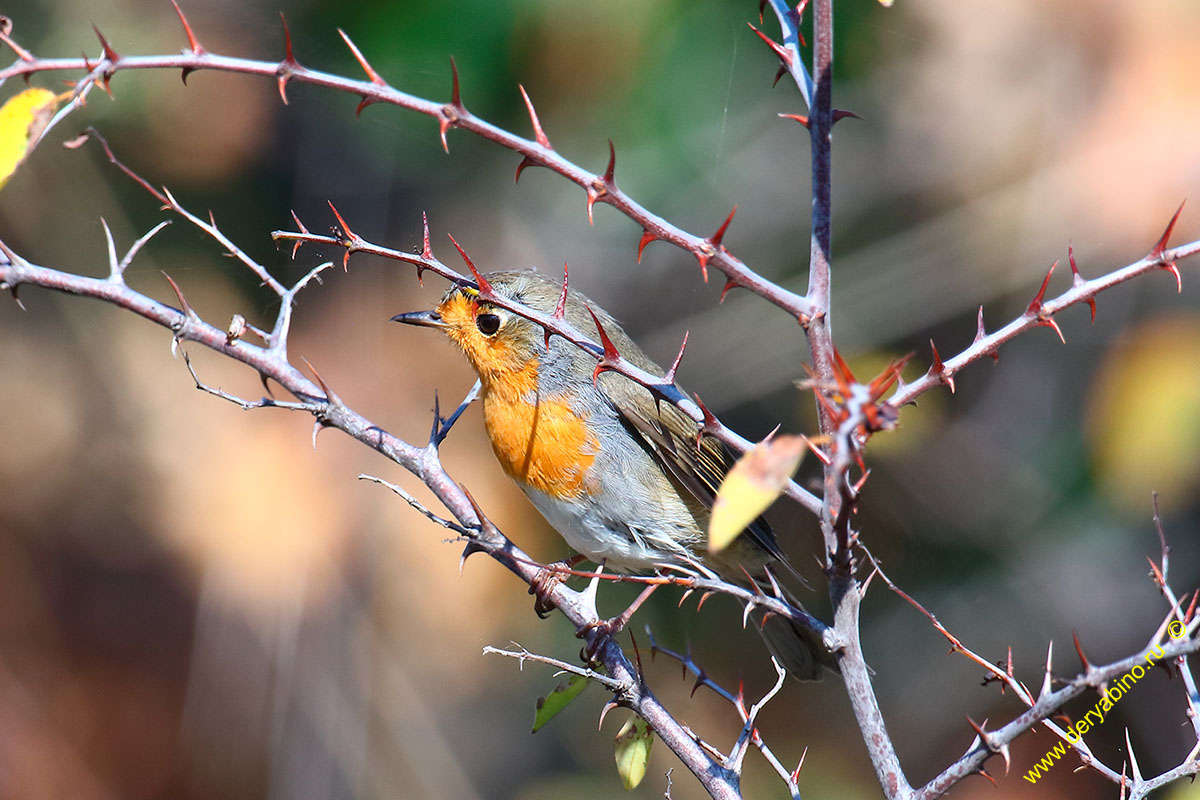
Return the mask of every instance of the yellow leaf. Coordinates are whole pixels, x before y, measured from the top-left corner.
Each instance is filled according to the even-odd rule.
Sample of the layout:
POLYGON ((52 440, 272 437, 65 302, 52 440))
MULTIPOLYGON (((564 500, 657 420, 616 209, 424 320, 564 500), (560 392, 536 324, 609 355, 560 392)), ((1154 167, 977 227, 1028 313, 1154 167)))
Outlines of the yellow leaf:
POLYGON ((30 88, 12 97, 0 107, 0 187, 2 187, 32 150, 39 136, 53 116, 60 98, 48 89, 30 88))
POLYGON ((739 459, 725 477, 717 493, 709 526, 708 546, 709 552, 716 552, 726 547, 778 497, 799 465, 807 446, 803 436, 783 435, 762 441, 739 459))
POLYGON ((1105 499, 1131 514, 1146 514, 1152 491, 1161 493, 1164 509, 1183 508, 1193 501, 1200 482, 1200 346, 1200 314, 1175 314, 1144 323, 1129 331, 1111 347, 1088 393, 1087 431, 1094 472, 1105 499))

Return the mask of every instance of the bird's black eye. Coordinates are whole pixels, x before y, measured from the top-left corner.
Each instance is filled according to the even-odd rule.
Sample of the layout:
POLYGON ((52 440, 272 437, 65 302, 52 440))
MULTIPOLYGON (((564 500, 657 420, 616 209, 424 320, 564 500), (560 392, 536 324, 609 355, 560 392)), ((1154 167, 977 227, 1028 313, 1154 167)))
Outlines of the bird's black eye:
POLYGON ((485 313, 477 316, 476 321, 477 328, 484 336, 492 336, 497 332, 501 324, 501 319, 497 314, 485 313))

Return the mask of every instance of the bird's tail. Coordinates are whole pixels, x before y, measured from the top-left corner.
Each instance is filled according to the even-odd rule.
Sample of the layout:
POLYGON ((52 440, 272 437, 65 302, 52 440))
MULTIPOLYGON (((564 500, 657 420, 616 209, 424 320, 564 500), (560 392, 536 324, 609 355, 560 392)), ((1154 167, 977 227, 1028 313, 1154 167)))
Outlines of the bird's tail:
MULTIPOLYGON (((826 649, 819 635, 809 628, 800 625, 787 618, 769 614, 764 620, 761 614, 755 614, 758 629, 769 650, 792 677, 804 681, 822 681, 826 669, 840 674, 837 658, 826 649)), ((789 598, 792 605, 799 605, 789 598)))

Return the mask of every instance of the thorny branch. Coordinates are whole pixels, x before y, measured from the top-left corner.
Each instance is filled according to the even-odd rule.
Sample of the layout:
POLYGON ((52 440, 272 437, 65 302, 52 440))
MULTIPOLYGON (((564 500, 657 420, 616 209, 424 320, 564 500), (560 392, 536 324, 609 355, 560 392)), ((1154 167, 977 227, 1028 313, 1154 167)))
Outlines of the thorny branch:
MULTIPOLYGON (((1166 247, 1178 212, 1157 244, 1139 261, 1091 280, 1082 279, 1071 253, 1072 287, 1050 301, 1044 298, 1051 274, 1021 317, 987 335, 981 315, 972 346, 944 362, 933 347, 933 364, 923 377, 883 399, 878 380, 858 385, 840 362, 830 328, 831 130, 843 113, 832 108, 832 0, 813 0, 813 68, 810 76, 801 59, 800 21, 808 1, 791 8, 781 0, 767 0, 779 20, 783 44, 754 29, 780 59, 781 74, 790 74, 808 107, 808 115, 782 115, 801 122, 810 134, 813 167, 809 287, 799 296, 763 278, 727 250, 722 242, 733 214, 708 238, 688 233, 644 208, 617 187, 615 147, 602 174, 581 168, 555 151, 524 88, 520 87, 535 136, 527 140, 478 118, 466 110, 454 61, 450 102, 438 103, 397 91, 382 78, 344 32, 342 37, 368 78, 364 82, 309 69, 296 60, 288 33, 284 59, 274 62, 217 56, 204 48, 180 10, 189 49, 178 55, 122 56, 100 36, 102 51, 96 59, 40 59, 2 35, 19 59, 0 73, 0 80, 46 72, 81 72, 67 114, 98 84, 108 91, 117 71, 180 68, 185 81, 196 70, 214 70, 275 78, 285 104, 287 83, 294 80, 362 97, 358 112, 375 102, 398 106, 436 119, 443 147, 452 128, 468 131, 521 155, 516 177, 528 166, 544 166, 584 189, 589 220, 597 202, 611 205, 643 228, 637 251, 659 238, 695 256, 705 280, 710 265, 725 275, 725 288, 747 288, 797 318, 808 335, 823 441, 824 489, 820 499, 792 483, 788 494, 819 518, 826 543, 834 624, 829 628, 777 597, 769 597, 706 578, 669 576, 621 579, 678 584, 687 591, 733 593, 749 610, 758 607, 810 626, 840 658, 848 693, 882 787, 889 798, 934 798, 998 753, 1008 761, 1008 744, 1038 723, 1064 736, 1049 716, 1078 694, 1097 688, 1145 656, 1146 651, 1160 646, 1182 676, 1198 745, 1182 764, 1152 779, 1142 778, 1133 755, 1120 773, 1098 761, 1082 742, 1071 744, 1084 762, 1138 797, 1177 777, 1196 774, 1200 739, 1198 695, 1186 656, 1200 648, 1194 597, 1186 611, 1167 583, 1168 551, 1157 514, 1155 520, 1164 547, 1154 577, 1171 609, 1144 652, 1099 668, 1083 660, 1084 671, 1053 691, 1048 657, 1041 691, 1036 697, 1007 669, 997 667, 968 649, 876 568, 874 573, 921 610, 958 650, 978 663, 1026 704, 1027 711, 996 731, 975 724, 976 738, 965 754, 920 790, 908 784, 883 721, 859 642, 858 607, 866 587, 855 576, 853 514, 865 476, 861 445, 900 407, 940 384, 952 389, 959 371, 1035 326, 1050 327, 1062 336, 1054 315, 1084 301, 1093 308, 1099 292, 1157 269, 1170 270, 1179 281, 1178 261, 1200 253, 1200 241, 1166 247), (1186 637, 1162 644, 1169 623, 1186 624, 1186 637), (856 465, 864 471, 855 482, 850 475, 856 465)), ((0 242, 0 286, 15 294, 23 284, 103 299, 171 329, 173 344, 195 342, 244 363, 290 392, 297 401, 245 400, 203 383, 183 354, 198 388, 246 408, 279 407, 312 413, 317 426, 340 429, 417 475, 446 507, 451 518, 439 517, 405 491, 380 480, 426 516, 459 534, 467 543, 462 557, 484 551, 532 586, 543 569, 498 531, 441 465, 437 449, 465 404, 446 421, 436 411, 430 441, 421 447, 398 439, 351 410, 309 365, 311 380, 289 363, 287 344, 295 295, 332 263, 319 264, 293 286, 284 286, 224 236, 214 219, 203 220, 123 166, 103 144, 111 160, 173 212, 206 233, 259 278, 282 302, 271 332, 257 331, 236 316, 226 331, 204 321, 191 308, 179 286, 167 277, 180 302, 178 310, 130 289, 122 277, 131 260, 163 226, 152 228, 119 260, 107 225, 109 276, 102 280, 36 266, 0 242), (261 338, 265 346, 250 345, 243 337, 248 330, 261 338)), ((798 798, 797 771, 789 773, 761 741, 753 717, 779 686, 752 708, 705 677, 690 657, 666 652, 737 708, 745 726, 731 753, 725 757, 669 715, 646 686, 639 670, 599 625, 593 594, 574 591, 558 583, 548 597, 571 620, 608 676, 602 681, 620 704, 643 716, 714 797, 738 797, 742 757, 750 744, 756 745, 798 798)), ((674 366, 665 377, 641 372, 603 342, 598 344, 562 321, 490 295, 490 299, 595 355, 600 367, 626 375, 677 406, 731 447, 744 451, 750 444, 673 386, 674 366)), ((278 239, 343 247, 343 268, 351 253, 362 252, 403 261, 462 283, 470 280, 433 257, 426 225, 423 252, 417 257, 365 241, 333 210, 341 229, 334 237, 314 235, 297 220, 298 232, 275 232, 278 239)), ((546 661, 582 675, 590 671, 524 652, 513 657, 546 661)), ((478 288, 488 290, 463 252, 478 288)))

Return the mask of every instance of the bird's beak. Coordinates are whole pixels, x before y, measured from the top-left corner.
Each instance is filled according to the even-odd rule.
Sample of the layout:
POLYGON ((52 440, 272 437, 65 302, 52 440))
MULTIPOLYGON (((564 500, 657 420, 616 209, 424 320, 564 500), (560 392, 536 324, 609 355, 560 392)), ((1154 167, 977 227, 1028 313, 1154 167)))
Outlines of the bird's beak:
POLYGON ((439 328, 445 328, 446 324, 437 311, 429 310, 431 311, 424 311, 410 312, 398 314, 392 317, 390 321, 421 326, 439 328))

